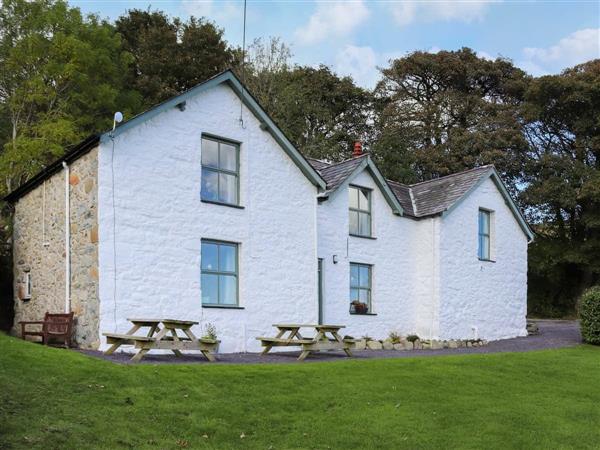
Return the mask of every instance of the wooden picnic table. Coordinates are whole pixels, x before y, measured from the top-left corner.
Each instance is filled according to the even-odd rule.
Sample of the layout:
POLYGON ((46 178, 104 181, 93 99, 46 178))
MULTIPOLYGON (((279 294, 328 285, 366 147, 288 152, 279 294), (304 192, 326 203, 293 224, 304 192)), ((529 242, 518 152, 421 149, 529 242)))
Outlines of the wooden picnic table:
POLYGON ((179 358, 182 350, 199 350, 211 362, 216 361, 214 353, 220 341, 206 338, 197 338, 190 328, 200 322, 171 319, 126 319, 134 325, 126 334, 108 333, 103 333, 111 347, 104 352, 105 356, 113 353, 122 345, 134 345, 139 351, 131 358, 131 362, 139 362, 148 351, 155 349, 171 350, 179 358), (141 328, 150 328, 145 335, 134 335, 141 328), (177 335, 180 330, 185 336, 177 335))
POLYGON ((343 350, 349 358, 352 356, 351 349, 355 344, 355 339, 343 339, 338 333, 340 329, 345 328, 345 325, 317 324, 273 324, 279 330, 275 337, 256 337, 261 343, 264 348, 262 354, 266 354, 274 347, 284 347, 299 346, 303 349, 297 360, 302 361, 312 352, 327 350, 343 350), (314 337, 304 337, 300 332, 300 328, 313 328, 317 331, 314 337))

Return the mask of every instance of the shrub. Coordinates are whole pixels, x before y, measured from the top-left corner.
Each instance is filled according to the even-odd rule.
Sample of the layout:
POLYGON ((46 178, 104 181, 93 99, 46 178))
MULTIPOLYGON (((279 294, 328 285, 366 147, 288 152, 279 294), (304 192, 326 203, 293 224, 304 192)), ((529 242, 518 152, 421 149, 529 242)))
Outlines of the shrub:
POLYGON ((217 340, 217 330, 215 326, 211 323, 207 323, 205 327, 205 331, 203 336, 201 337, 205 339, 217 340))
POLYGON ((600 286, 596 286, 587 290, 580 299, 579 312, 581 332, 584 342, 596 345, 600 345, 600 286))
POLYGON ((394 331, 391 331, 389 334, 389 340, 394 344, 400 343, 401 339, 401 335, 398 333, 394 331))

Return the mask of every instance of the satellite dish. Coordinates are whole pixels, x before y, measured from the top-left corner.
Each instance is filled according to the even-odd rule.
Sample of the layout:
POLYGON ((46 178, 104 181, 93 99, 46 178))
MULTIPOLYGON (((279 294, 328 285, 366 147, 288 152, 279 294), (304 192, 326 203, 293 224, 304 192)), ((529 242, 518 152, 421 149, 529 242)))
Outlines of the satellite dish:
POLYGON ((123 115, 121 112, 117 111, 114 115, 113 127, 113 131, 115 130, 116 126, 116 124, 122 122, 123 120, 123 115))

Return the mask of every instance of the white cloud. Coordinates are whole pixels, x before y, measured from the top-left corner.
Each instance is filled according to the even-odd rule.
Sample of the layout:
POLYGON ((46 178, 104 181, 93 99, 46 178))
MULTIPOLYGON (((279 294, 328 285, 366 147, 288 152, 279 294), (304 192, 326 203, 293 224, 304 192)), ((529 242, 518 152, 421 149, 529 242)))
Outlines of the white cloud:
POLYGON ((351 76, 358 85, 371 88, 376 84, 379 74, 377 68, 378 60, 378 56, 372 48, 367 46, 361 47, 348 45, 336 55, 335 69, 338 74, 351 76))
POLYGON ((188 14, 197 17, 207 17, 207 18, 219 21, 225 21, 234 18, 242 19, 243 11, 239 4, 233 1, 220 1, 216 2, 213 0, 182 0, 181 5, 182 9, 188 14))
POLYGON ((348 2, 339 1, 327 2, 319 2, 314 13, 309 19, 308 23, 295 31, 295 36, 300 44, 308 45, 317 43, 327 38, 343 36, 349 34, 369 17, 370 12, 362 0, 348 2))
POLYGON ((576 31, 568 36, 562 39, 556 44, 547 48, 528 47, 523 49, 523 53, 524 59, 517 64, 533 75, 540 75, 558 72, 565 68, 573 66, 593 59, 600 58, 600 28, 589 28, 576 31))
POLYGON ((483 19, 488 8, 495 1, 485 0, 458 0, 454 1, 409 1, 393 2, 389 4, 392 15, 397 24, 404 26, 416 22, 452 21, 457 20, 465 22, 471 22, 483 19))

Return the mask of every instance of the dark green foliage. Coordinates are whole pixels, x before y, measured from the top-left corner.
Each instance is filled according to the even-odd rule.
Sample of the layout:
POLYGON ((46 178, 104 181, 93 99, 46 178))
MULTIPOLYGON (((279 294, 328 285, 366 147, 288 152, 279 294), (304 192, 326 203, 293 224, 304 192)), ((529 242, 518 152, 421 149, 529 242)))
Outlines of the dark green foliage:
POLYGON ((530 305, 538 312, 549 311, 556 314, 574 311, 576 300, 584 289, 600 282, 600 161, 600 60, 595 60, 565 71, 560 75, 543 77, 533 80, 526 93, 522 111, 525 131, 529 144, 522 180, 524 187, 521 194, 521 201, 526 207, 529 221, 539 224, 534 228, 539 238, 530 248, 530 305))
POLYGON ((600 345, 600 286, 596 286, 589 289, 582 295, 579 306, 579 312, 581 332, 584 342, 596 345, 600 345))
POLYGON ((408 182, 420 181, 449 174, 481 165, 494 163, 508 181, 513 182, 519 177, 526 145, 516 111, 525 91, 529 78, 509 61, 501 59, 490 61, 480 58, 469 48, 456 51, 442 51, 436 54, 418 51, 391 62, 389 67, 382 70, 383 78, 376 87, 379 138, 375 147, 375 151, 387 175, 399 181, 408 182))
POLYGON ((177 18, 169 18, 164 12, 134 9, 118 19, 115 24, 116 30, 123 38, 123 49, 133 56, 133 62, 129 67, 127 79, 130 85, 142 95, 145 109, 188 89, 233 65, 236 53, 227 44, 223 37, 223 30, 202 18, 198 19, 193 17, 184 22, 177 18))

